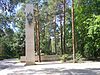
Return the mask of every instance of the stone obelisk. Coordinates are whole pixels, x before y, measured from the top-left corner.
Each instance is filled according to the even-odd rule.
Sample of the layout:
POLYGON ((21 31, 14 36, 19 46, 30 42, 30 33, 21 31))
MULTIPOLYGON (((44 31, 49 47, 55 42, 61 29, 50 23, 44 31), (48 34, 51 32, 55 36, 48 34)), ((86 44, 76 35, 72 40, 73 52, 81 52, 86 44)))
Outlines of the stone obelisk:
POLYGON ((26 53, 26 65, 30 65, 35 64, 35 54, 34 41, 34 18, 35 17, 31 16, 31 15, 35 15, 33 13, 33 4, 26 4, 26 9, 25 10, 26 14, 26 19, 25 32, 26 37, 25 38, 26 48, 25 52, 26 50, 25 55, 26 53), (32 22, 33 23, 29 23, 30 18, 32 18, 33 17, 32 22), (29 12, 31 14, 30 16, 28 16, 29 12), (27 19, 27 17, 29 17, 29 19, 27 19))

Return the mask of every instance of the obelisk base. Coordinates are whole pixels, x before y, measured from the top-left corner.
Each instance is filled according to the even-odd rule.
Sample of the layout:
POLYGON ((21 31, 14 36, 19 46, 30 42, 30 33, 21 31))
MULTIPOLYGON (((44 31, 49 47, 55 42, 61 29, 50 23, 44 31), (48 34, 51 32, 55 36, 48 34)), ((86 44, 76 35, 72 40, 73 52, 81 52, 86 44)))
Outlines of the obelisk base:
POLYGON ((25 66, 31 65, 35 65, 35 62, 26 62, 25 66))

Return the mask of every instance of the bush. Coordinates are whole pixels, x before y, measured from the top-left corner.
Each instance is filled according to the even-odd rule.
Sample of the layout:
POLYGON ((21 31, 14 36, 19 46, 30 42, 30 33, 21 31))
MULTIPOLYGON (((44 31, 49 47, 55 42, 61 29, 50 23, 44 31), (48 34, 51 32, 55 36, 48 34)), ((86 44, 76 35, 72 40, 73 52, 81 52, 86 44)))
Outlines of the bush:
POLYGON ((82 56, 78 51, 76 54, 76 62, 82 62, 82 56))
POLYGON ((68 58, 68 54, 65 54, 60 57, 60 58, 62 62, 66 62, 68 58))

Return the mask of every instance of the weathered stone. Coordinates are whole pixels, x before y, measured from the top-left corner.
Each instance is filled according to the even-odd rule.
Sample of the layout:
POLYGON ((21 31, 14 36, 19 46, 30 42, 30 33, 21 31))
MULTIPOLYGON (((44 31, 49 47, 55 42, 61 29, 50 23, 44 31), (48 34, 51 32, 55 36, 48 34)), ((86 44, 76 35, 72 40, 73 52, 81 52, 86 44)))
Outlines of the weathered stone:
MULTIPOLYGON (((32 25, 28 25, 31 23, 28 23, 27 17, 26 19, 25 32, 26 38, 25 36, 26 49, 26 53, 25 51, 26 55, 26 65, 30 65, 35 64, 35 55, 34 42, 34 18, 33 20, 31 24, 32 25)), ((27 4, 26 7, 26 11, 25 9, 26 13, 26 17, 28 13, 30 13, 34 15, 33 12, 33 4, 27 4)))

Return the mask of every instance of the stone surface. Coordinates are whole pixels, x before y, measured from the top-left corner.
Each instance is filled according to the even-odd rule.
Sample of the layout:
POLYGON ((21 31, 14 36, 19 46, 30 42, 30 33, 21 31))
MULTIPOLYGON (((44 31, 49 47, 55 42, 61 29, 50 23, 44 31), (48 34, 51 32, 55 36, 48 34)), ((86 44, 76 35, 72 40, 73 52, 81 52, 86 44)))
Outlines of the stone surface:
MULTIPOLYGON (((60 56, 58 55, 41 55, 41 61, 51 61, 56 60, 54 61, 60 60, 60 56)), ((25 56, 21 56, 20 60, 21 62, 25 62, 26 61, 26 57, 25 56)), ((35 61, 38 61, 39 56, 35 56, 35 61)))
MULTIPOLYGON (((34 22, 30 25, 29 24, 27 18, 26 19, 25 32, 25 37, 26 35, 25 41, 26 45, 25 49, 26 47, 26 53, 25 51, 26 55, 26 64, 29 64, 27 65, 31 64, 35 64, 35 55, 34 42, 34 22)), ((25 9, 26 13, 26 17, 29 12, 30 13, 34 15, 33 12, 33 4, 26 4, 26 11, 25 9)), ((34 19, 32 20, 34 21, 34 19)))

